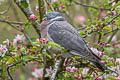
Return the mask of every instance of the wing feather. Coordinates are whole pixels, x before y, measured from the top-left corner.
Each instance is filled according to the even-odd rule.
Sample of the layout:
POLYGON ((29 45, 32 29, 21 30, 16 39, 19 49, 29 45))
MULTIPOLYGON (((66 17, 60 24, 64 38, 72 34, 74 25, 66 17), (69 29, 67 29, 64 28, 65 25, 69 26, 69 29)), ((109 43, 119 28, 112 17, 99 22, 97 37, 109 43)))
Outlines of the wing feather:
POLYGON ((90 52, 86 44, 85 43, 85 42, 80 36, 76 29, 71 26, 73 25, 71 25, 65 21, 57 21, 55 22, 49 26, 48 33, 51 39, 56 43, 60 45, 66 49, 72 53, 70 54, 75 54, 76 56, 80 56, 86 59, 93 61, 98 61, 99 59, 99 57, 96 57, 95 54, 91 53, 91 50, 90 52))

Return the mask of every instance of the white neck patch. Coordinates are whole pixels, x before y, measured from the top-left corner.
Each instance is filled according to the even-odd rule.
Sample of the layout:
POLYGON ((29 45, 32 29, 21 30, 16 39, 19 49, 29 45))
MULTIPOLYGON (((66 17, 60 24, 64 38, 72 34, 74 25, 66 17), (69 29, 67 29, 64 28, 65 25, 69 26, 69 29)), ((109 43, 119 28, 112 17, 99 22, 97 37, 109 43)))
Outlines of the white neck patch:
POLYGON ((62 16, 58 16, 58 17, 52 19, 49 21, 53 21, 57 19, 64 18, 62 16))

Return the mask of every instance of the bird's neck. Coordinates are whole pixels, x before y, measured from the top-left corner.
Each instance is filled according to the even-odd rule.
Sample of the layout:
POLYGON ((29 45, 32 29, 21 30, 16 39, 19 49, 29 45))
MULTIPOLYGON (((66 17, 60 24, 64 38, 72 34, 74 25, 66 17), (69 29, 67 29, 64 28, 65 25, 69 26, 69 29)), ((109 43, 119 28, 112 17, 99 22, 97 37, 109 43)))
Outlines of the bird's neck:
POLYGON ((58 17, 52 19, 49 21, 64 21, 65 20, 62 16, 58 16, 58 17))

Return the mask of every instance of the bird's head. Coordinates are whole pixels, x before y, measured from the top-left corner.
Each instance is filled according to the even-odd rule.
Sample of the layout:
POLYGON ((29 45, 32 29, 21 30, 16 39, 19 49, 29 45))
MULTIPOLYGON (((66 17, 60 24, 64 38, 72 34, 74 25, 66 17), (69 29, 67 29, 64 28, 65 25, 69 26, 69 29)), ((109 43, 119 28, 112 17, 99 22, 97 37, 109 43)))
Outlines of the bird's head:
POLYGON ((52 20, 61 19, 59 18, 64 19, 59 12, 48 12, 45 16, 45 20, 52 20))

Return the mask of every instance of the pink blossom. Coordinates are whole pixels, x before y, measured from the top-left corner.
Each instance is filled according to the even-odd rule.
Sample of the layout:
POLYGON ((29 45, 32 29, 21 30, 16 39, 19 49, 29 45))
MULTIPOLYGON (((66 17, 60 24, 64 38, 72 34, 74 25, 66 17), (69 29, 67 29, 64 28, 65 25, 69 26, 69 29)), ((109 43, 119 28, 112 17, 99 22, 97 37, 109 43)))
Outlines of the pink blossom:
POLYGON ((66 72, 71 72, 72 68, 70 67, 66 67, 66 72))
POLYGON ((115 60, 116 65, 119 65, 120 63, 120 58, 116 58, 116 62, 115 60))
POLYGON ((15 56, 15 55, 19 54, 16 52, 10 52, 11 54, 15 56))
POLYGON ((36 80, 36 78, 30 78, 27 80, 36 80))
POLYGON ((120 76, 116 77, 115 76, 115 80, 120 80, 120 76))
POLYGON ((105 42, 101 41, 103 42, 100 42, 101 45, 105 45, 105 42))
POLYGON ((11 16, 6 16, 7 19, 11 18, 9 17, 11 16))
POLYGON ((53 2, 59 2, 59 0, 50 0, 53 2))
POLYGON ((16 28, 20 28, 20 25, 16 25, 16 28))
POLYGON ((117 48, 118 48, 118 45, 116 44, 112 47, 117 48))
POLYGON ((17 46, 17 49, 21 49, 23 47, 21 46, 17 46))
POLYGON ((100 15, 101 18, 105 17, 106 15, 103 11, 100 15))
POLYGON ((50 42, 47 40, 44 39, 46 38, 40 38, 40 42, 45 44, 46 43, 50 42))
POLYGON ((107 62, 105 61, 99 61, 103 64, 107 64, 107 62))
POLYGON ((8 50, 6 47, 6 45, 1 45, 0 43, 0 56, 3 57, 5 56, 5 54, 8 50))
POLYGON ((13 41, 13 45, 16 46, 17 44, 18 43, 24 40, 25 40, 25 39, 24 35, 17 35, 13 41))
POLYGON ((78 16, 74 18, 74 21, 78 22, 80 24, 84 24, 86 20, 84 16, 78 16))
POLYGON ((19 71, 21 70, 17 69, 14 71, 18 74, 21 72, 19 71))
POLYGON ((114 2, 112 1, 107 2, 110 4, 111 4, 114 2))
POLYGON ((83 68, 82 74, 85 75, 88 73, 89 69, 90 68, 83 68))
POLYGON ((33 14, 31 15, 29 15, 31 16, 27 18, 30 20, 37 20, 38 17, 33 14))
POLYGON ((75 79, 80 80, 81 78, 81 76, 75 75, 74 76, 75 79))
POLYGON ((100 77, 98 77, 94 80, 102 80, 102 78, 100 77))
POLYGON ((72 71, 74 72, 78 72, 78 68, 72 67, 72 71))
POLYGON ((115 36, 117 35, 113 36, 112 41, 113 42, 115 42, 117 40, 117 36, 115 36))
POLYGON ((116 60, 113 58, 108 59, 113 62, 116 60))
POLYGON ((110 14, 111 15, 113 16, 115 13, 115 11, 111 11, 110 14))
POLYGON ((38 14, 39 13, 39 9, 37 5, 36 7, 35 10, 38 14))
POLYGON ((36 78, 42 78, 43 74, 43 68, 37 69, 37 67, 33 73, 32 71, 32 75, 36 78))
POLYGON ((94 72, 92 72, 92 76, 95 77, 98 75, 94 72))

